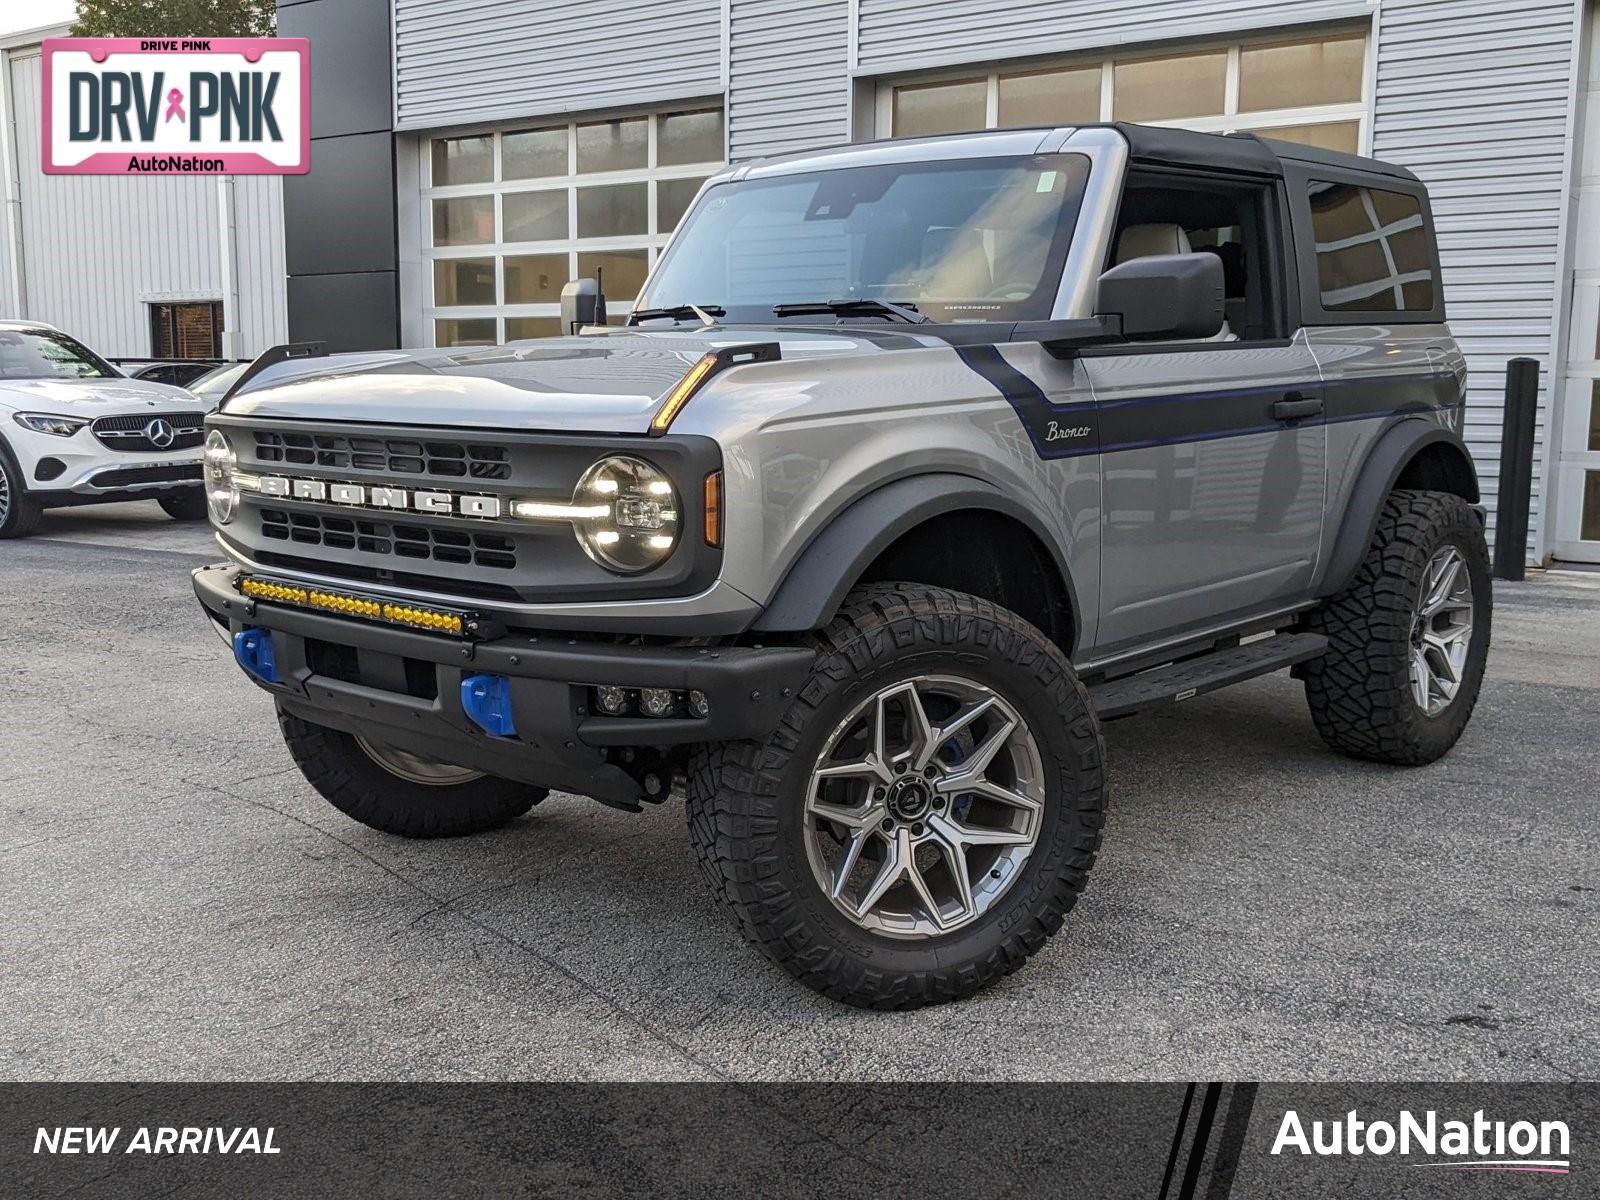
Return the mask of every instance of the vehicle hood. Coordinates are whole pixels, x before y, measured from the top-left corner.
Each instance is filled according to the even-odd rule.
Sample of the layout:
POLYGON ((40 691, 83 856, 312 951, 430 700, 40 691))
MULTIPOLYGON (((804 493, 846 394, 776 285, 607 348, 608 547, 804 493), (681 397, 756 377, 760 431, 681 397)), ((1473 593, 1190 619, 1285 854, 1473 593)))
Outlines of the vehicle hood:
POLYGON ((118 378, 114 379, 52 379, 0 380, 0 404, 20 411, 94 418, 109 415, 123 415, 152 409, 163 411, 203 411, 206 406, 184 389, 147 381, 118 378))
POLYGON ((621 329, 605 334, 545 339, 492 348, 356 354, 286 362, 261 373, 225 404, 227 415, 524 430, 642 433, 663 397, 703 354, 723 347, 779 342, 784 360, 848 357, 937 343, 928 338, 859 329, 797 331, 734 327, 692 332, 621 329))

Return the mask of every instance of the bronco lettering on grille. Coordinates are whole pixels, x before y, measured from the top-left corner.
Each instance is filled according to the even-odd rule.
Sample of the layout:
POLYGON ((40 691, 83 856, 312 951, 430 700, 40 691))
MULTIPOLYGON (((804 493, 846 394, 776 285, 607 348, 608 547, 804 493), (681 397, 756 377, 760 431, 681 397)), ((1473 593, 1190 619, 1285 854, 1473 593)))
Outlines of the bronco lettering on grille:
POLYGON ((504 502, 498 497, 437 491, 412 491, 402 488, 348 484, 262 475, 257 482, 257 489, 261 495, 318 501, 327 500, 335 504, 394 510, 410 510, 439 515, 456 515, 493 519, 501 517, 505 510, 504 502))

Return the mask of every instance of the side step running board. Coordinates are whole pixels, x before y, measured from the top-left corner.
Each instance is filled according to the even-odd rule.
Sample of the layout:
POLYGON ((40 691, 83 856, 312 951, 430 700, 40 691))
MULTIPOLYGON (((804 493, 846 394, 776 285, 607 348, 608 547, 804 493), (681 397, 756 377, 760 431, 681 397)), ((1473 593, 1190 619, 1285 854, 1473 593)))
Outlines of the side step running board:
POLYGON ((1106 720, 1173 703, 1320 656, 1327 650, 1327 638, 1316 633, 1285 633, 1091 686, 1089 692, 1098 717, 1106 720))

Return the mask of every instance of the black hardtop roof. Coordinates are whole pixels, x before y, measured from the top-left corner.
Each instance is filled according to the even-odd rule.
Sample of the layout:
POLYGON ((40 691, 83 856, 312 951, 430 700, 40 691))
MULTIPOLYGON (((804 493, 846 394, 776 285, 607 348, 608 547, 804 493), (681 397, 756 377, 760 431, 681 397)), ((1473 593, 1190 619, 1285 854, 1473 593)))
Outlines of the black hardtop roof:
POLYGON ((1210 167, 1254 173, 1280 173, 1283 159, 1313 166, 1324 166, 1418 182, 1416 175, 1404 167, 1370 158, 1242 133, 1221 135, 1184 129, 1120 122, 1107 126, 1116 129, 1128 141, 1132 158, 1139 162, 1210 167))

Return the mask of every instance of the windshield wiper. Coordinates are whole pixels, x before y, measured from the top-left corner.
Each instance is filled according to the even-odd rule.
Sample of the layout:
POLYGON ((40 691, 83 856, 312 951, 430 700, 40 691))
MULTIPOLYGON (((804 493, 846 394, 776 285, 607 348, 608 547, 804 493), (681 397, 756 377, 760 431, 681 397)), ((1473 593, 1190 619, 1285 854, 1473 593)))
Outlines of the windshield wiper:
POLYGON ((669 318, 679 320, 695 318, 700 320, 703 325, 710 326, 716 323, 715 318, 725 315, 725 309, 718 305, 705 305, 683 304, 679 305, 633 310, 629 319, 630 324, 645 320, 669 318))
POLYGON ((886 315, 912 324, 931 323, 931 318, 920 312, 912 302, 898 303, 867 297, 821 301, 774 304, 772 311, 778 317, 828 314, 842 316, 867 315, 886 315))

